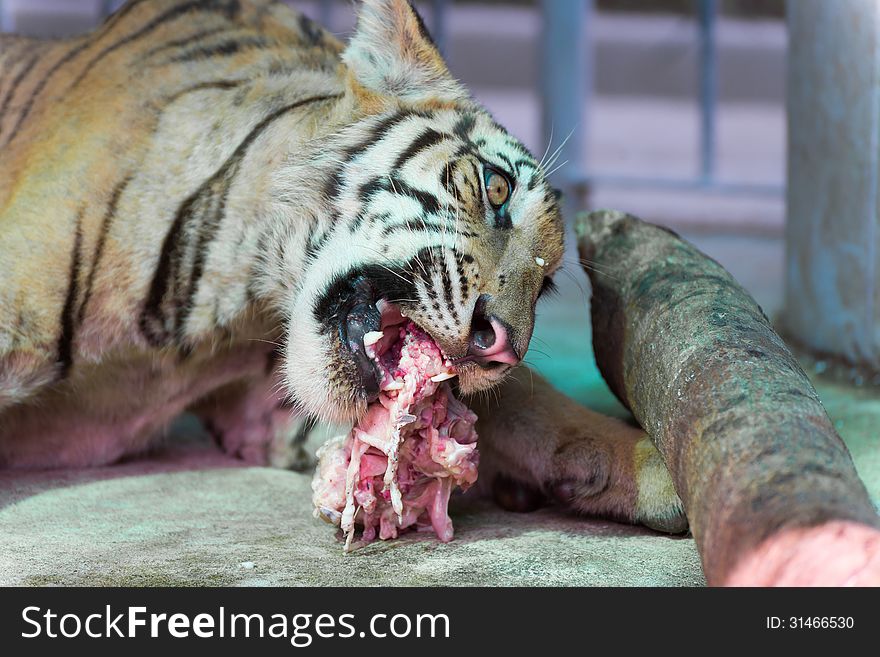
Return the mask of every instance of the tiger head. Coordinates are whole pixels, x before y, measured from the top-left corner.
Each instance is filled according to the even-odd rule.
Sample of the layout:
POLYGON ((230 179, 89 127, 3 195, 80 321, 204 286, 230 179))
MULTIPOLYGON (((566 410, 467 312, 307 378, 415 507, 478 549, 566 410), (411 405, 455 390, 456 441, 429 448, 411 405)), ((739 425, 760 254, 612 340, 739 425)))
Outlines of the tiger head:
POLYGON ((285 378, 295 402, 308 412, 333 421, 352 421, 378 393, 377 373, 363 348, 364 334, 405 315, 430 334, 457 369, 460 393, 467 394, 495 386, 525 356, 534 326, 536 301, 549 286, 563 256, 563 225, 555 192, 548 184, 541 166, 523 145, 492 119, 451 75, 415 10, 404 0, 368 0, 363 4, 356 32, 342 55, 346 92, 357 108, 357 118, 324 139, 315 157, 327 175, 321 190, 323 223, 319 221, 308 239, 307 263, 295 302, 288 310, 293 326, 286 343, 285 378))

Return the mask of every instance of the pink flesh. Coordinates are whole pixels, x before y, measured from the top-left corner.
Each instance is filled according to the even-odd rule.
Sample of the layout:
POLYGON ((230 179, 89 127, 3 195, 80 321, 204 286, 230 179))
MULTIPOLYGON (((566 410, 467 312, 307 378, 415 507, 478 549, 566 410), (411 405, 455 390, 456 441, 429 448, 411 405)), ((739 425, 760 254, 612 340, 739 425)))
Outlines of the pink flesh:
POLYGON ((454 531, 447 511, 449 496, 455 486, 466 489, 476 481, 478 456, 474 426, 477 417, 453 396, 449 383, 432 381, 431 377, 454 372, 433 339, 412 322, 392 317, 383 323, 384 338, 367 349, 383 373, 379 400, 369 405, 367 412, 344 439, 330 442, 319 451, 319 464, 313 483, 316 514, 342 527, 347 536, 346 548, 350 547, 356 525, 361 526, 363 541, 396 538, 401 530, 431 526, 441 541, 450 541, 454 531))

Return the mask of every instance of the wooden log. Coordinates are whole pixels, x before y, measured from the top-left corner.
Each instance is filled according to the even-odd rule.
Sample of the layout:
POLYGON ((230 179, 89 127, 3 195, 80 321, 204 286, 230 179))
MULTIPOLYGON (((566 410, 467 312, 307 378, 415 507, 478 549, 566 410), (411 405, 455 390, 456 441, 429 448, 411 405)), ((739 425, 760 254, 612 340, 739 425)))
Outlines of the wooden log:
POLYGON ((580 216, 577 225, 579 253, 593 286, 592 317, 594 351, 599 368, 610 387, 652 437, 667 464, 685 507, 709 584, 880 584, 880 520, 854 467, 849 452, 830 421, 810 381, 755 301, 721 266, 672 232, 620 212, 600 211, 580 216))

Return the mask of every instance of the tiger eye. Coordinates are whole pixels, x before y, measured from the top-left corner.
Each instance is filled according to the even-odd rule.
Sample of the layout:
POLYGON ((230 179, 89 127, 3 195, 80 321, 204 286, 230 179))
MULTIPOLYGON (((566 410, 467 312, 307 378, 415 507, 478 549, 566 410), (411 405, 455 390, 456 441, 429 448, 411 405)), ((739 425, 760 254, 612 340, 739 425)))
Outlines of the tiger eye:
POLYGON ((502 175, 495 172, 490 172, 486 179, 486 191, 489 202, 495 207, 500 207, 507 201, 510 193, 510 187, 506 178, 502 175))

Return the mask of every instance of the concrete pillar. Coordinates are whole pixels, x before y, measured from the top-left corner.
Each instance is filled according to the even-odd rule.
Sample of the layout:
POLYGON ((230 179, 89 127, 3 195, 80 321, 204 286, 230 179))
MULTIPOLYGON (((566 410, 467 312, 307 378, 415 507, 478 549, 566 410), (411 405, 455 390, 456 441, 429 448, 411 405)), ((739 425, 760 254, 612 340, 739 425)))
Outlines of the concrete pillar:
POLYGON ((550 153, 561 147, 552 170, 564 163, 551 177, 551 181, 563 192, 567 216, 573 217, 575 212, 585 209, 587 189, 585 181, 586 167, 586 114, 593 85, 592 46, 589 36, 589 25, 593 8, 593 0, 543 0, 541 5, 543 20, 541 51, 541 86, 542 132, 545 142, 550 144, 550 153))
POLYGON ((880 173, 880 3, 875 0, 798 0, 788 2, 789 48, 788 79, 788 179, 786 237, 787 261, 784 329, 796 344, 880 373, 880 202, 877 197, 880 173))

